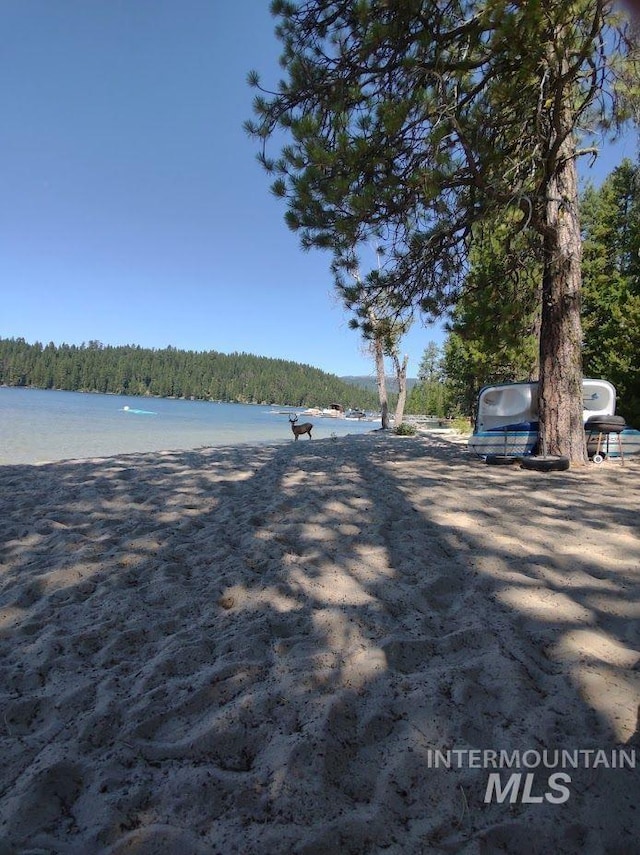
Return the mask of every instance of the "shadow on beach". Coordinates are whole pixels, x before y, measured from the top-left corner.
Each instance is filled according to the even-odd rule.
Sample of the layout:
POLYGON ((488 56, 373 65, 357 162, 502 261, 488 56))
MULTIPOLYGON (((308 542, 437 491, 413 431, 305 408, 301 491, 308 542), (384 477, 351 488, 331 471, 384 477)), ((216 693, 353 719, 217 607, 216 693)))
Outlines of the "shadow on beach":
POLYGON ((511 467, 487 467, 459 447, 437 438, 403 438, 379 435, 250 448, 221 448, 3 468, 1 678, 4 723, 1 827, 7 847, 59 853, 355 853, 632 852, 637 844, 638 775, 633 769, 569 768, 569 799, 557 805, 545 797, 550 769, 535 769, 532 799, 484 802, 491 768, 434 767, 435 751, 611 750, 637 744, 640 567, 638 463, 544 475, 511 467))

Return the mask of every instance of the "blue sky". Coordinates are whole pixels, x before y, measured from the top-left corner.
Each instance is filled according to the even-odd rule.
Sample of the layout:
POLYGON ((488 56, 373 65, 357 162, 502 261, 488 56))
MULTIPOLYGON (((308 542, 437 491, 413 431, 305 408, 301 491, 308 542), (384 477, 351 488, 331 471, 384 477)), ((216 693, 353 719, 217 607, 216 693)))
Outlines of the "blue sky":
MULTIPOLYGON (((241 123, 251 116, 252 92, 246 82, 247 72, 255 67, 268 85, 280 77, 277 61, 280 50, 266 0, 4 0, 0 6, 0 336, 55 343, 100 340, 106 344, 249 352, 308 363, 335 374, 372 374, 372 366, 333 291, 327 253, 303 253, 283 220, 284 206, 269 194, 269 179, 255 160, 256 144, 246 136, 241 123)), ((412 377, 429 340, 443 341, 440 331, 415 324, 404 343, 412 377)), ((601 159, 590 174, 596 183, 625 156, 636 157, 635 139, 630 136, 601 159)))

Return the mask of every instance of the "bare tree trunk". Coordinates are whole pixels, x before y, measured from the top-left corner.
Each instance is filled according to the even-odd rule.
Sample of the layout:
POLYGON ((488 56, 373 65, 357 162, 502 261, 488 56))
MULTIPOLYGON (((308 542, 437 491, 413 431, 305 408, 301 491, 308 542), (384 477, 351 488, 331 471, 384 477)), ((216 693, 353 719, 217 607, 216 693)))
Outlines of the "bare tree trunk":
POLYGON ((377 384, 379 401, 381 409, 381 427, 385 430, 389 428, 388 404, 386 386, 383 341, 376 336, 373 341, 373 347, 376 366, 377 384))
POLYGON ((539 404, 541 451, 547 454, 568 456, 574 466, 587 463, 587 456, 583 421, 580 299, 581 293, 581 242, 578 205, 577 173, 574 155, 576 142, 568 135, 558 155, 558 167, 549 184, 546 208, 546 227, 544 237, 544 261, 542 307, 540 337, 540 367, 539 404))
POLYGON ((398 397, 395 414, 395 428, 399 427, 403 420, 405 406, 407 394, 407 388, 406 377, 408 361, 408 355, 405 355, 401 364, 398 355, 394 352, 393 357, 396 373, 398 388, 398 397))

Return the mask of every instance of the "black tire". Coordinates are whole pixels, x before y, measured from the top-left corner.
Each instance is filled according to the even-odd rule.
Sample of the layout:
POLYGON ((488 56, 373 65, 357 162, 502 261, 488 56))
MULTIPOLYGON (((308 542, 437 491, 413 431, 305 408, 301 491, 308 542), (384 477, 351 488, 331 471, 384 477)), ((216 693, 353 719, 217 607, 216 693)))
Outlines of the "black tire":
POLYGON ((544 472, 559 471, 565 471, 569 469, 570 465, 569 458, 562 456, 554 456, 550 455, 544 456, 533 456, 523 457, 521 460, 522 467, 528 470, 532 470, 544 472))
POLYGON ((619 434, 625 429, 626 425, 613 424, 609 423, 600 423, 598 424, 585 426, 585 429, 589 435, 594 436, 600 433, 604 435, 615 434, 619 434))
POLYGON ((503 455, 495 454, 490 454, 486 456, 485 462, 490 465, 510 465, 515 463, 518 458, 503 455))
POLYGON ((624 429, 626 425, 624 417, 612 415, 610 416, 595 416, 588 418, 585 424, 585 430, 594 432, 619 432, 624 429))

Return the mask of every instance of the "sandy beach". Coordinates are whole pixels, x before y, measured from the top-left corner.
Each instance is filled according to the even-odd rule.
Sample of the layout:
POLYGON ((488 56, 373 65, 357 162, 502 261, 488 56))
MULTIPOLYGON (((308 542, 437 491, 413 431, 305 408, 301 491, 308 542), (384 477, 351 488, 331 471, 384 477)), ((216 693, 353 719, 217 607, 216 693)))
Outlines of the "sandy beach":
POLYGON ((640 459, 550 474, 485 465, 456 442, 438 436, 402 437, 378 434, 256 447, 238 446, 0 468, 0 693, 1 697, 0 854, 271 855, 556 853, 640 853, 640 459), (637 753, 637 767, 611 768, 637 753))

